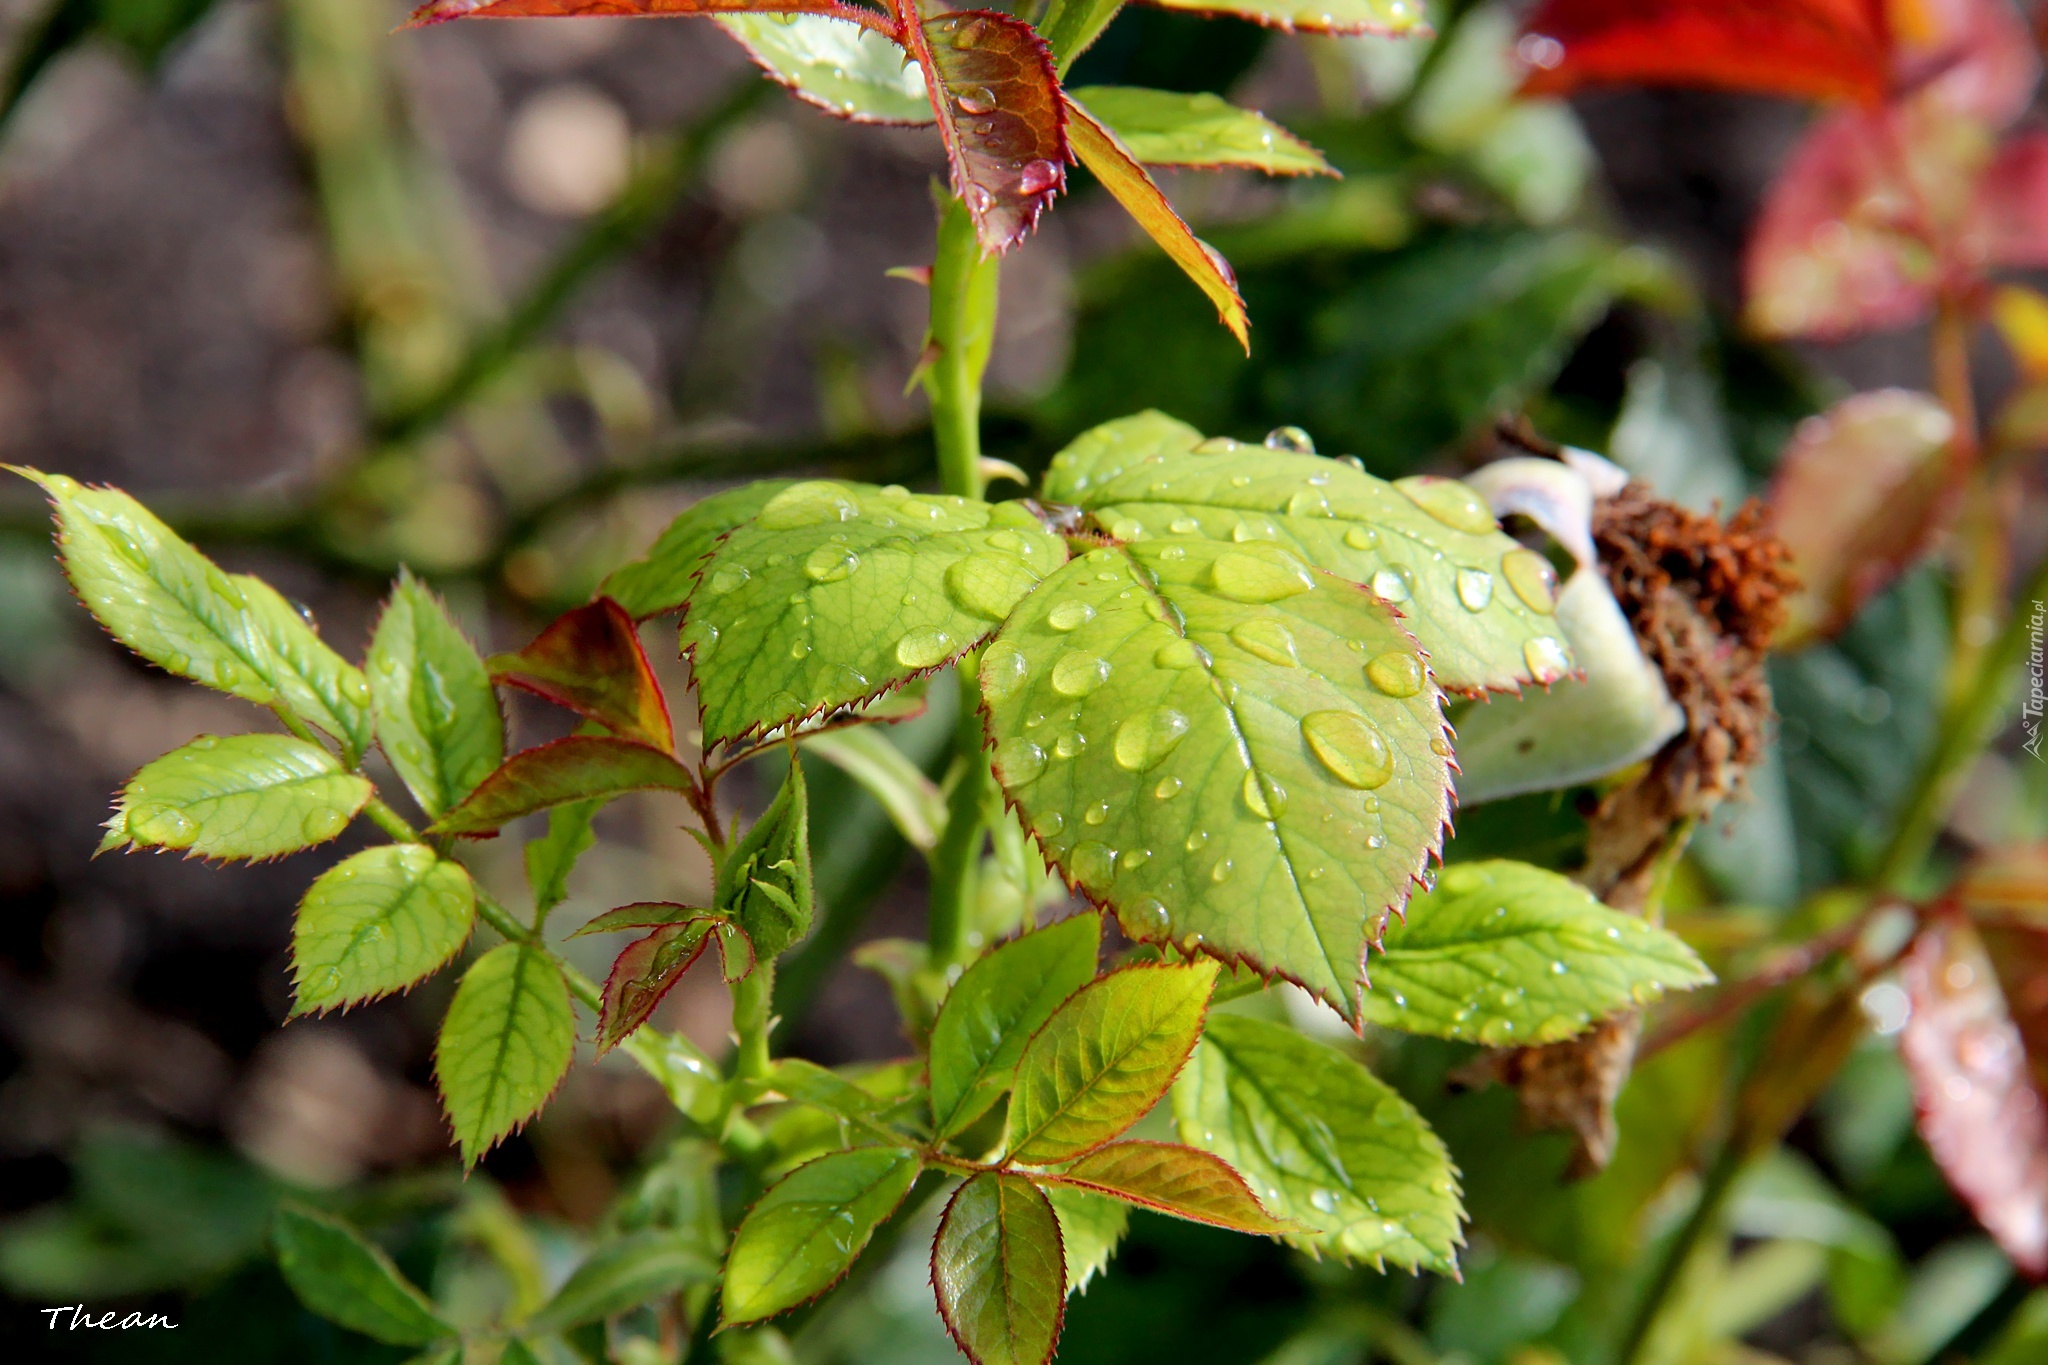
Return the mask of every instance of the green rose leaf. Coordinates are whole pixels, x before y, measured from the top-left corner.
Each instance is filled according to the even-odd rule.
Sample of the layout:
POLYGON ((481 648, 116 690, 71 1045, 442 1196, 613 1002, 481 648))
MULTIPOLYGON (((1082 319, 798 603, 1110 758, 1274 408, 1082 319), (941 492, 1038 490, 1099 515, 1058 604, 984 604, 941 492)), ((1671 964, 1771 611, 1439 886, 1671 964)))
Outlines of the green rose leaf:
POLYGON ((1436 692, 1409 636, 1382 601, 1354 584, 1311 570, 1278 545, 1168 538, 1094 549, 1056 572, 1019 608, 985 652, 980 675, 999 780, 1051 856, 1094 901, 1112 907, 1131 938, 1178 942, 1294 979, 1355 1019, 1365 950, 1438 846, 1448 810, 1450 748, 1436 692))
POLYGON ((808 480, 785 488, 711 549, 685 618, 681 642, 693 661, 707 743, 727 741, 785 725, 825 709, 858 704, 953 660, 990 633, 1022 596, 1066 558, 1065 545, 1020 506, 909 494, 900 489, 808 480))
POLYGON ((475 915, 475 888, 466 869, 422 844, 383 845, 357 853, 323 874, 309 889, 296 917, 293 940, 294 1014, 351 1005, 403 989, 448 963, 470 935, 475 915))
POLYGON ((1074 1185, 1055 1183, 1043 1187, 1059 1219, 1068 1294, 1084 1291, 1093 1278, 1105 1269, 1128 1228, 1130 1205, 1117 1200, 1098 1195, 1074 1185))
POLYGON ((495 656, 489 663, 494 679, 526 690, 593 720, 615 734, 665 751, 673 748, 674 738, 665 699, 642 647, 632 617, 613 600, 602 598, 563 614, 519 653, 495 656))
MULTIPOLYGON (((600 584, 599 593, 615 601, 637 620, 682 608, 694 590, 703 558, 718 538, 749 519, 793 481, 772 479, 742 485, 701 499, 682 512, 657 539, 645 556, 614 571, 600 584)), ((781 27, 770 19, 769 26, 781 27)))
POLYGON ((930 1034, 930 1073, 934 1131, 942 1140, 973 1124, 1007 1090, 1026 1043, 1061 1004, 1095 977, 1101 930, 1100 916, 1084 913, 1006 943, 968 967, 947 995, 930 1034))
POLYGON ((1403 923, 1390 924, 1371 968, 1372 988, 1364 998, 1364 1018, 1385 1027, 1496 1046, 1548 1044, 1573 1035, 1619 1009, 1649 1003, 1668 989, 1689 989, 1712 982, 1713 976, 1683 940, 1636 917, 1611 910, 1569 878, 1516 861, 1489 861, 1448 866, 1434 892, 1415 897, 1403 923))
POLYGON ((473 1166, 483 1152, 534 1114, 558 1085, 571 1061, 575 1040, 574 1018, 568 987, 549 952, 528 944, 506 943, 479 958, 466 971, 443 1020, 435 1056, 436 1077, 466 1166, 473 1166))
POLYGON ((323 643, 299 612, 260 579, 224 573, 131 497, 115 489, 86 487, 67 477, 17 469, 42 487, 56 506, 60 546, 66 573, 84 605, 117 640, 167 671, 262 705, 280 705, 337 740, 352 761, 370 743, 370 692, 362 674, 323 643))
POLYGON ((932 1279, 943 1320, 961 1350, 977 1365, 1047 1365, 1060 1336, 1066 1293, 1064 1261, 1058 1219, 1045 1194, 1024 1176, 984 1172, 970 1178, 955 1192, 942 1217, 932 1251, 932 1279))
POLYGON ((1174 1112, 1182 1141, 1220 1156, 1243 1177, 1266 1209, 1313 1231, 1290 1234, 1288 1240, 1310 1251, 1374 1263, 1453 1272, 1461 1215, 1456 1173, 1443 1143, 1404 1099, 1356 1062, 1279 1024, 1242 1016, 1217 1015, 1174 1090, 1174 1112))
POLYGON ((843 20, 812 14, 762 14, 718 15, 716 21, 739 42, 764 72, 804 100, 852 122, 915 125, 934 121, 920 66, 906 61, 904 49, 879 33, 843 20))
POLYGON ((899 1206, 921 1168, 915 1151, 878 1146, 828 1154, 797 1168, 762 1195, 735 1232, 726 1265, 722 1299, 722 1325, 729 1327, 759 1321, 818 1296, 838 1281, 858 1257, 874 1231, 899 1206))
POLYGON ((1340 460, 1213 439, 1155 411, 1104 424, 1081 436, 1055 459, 1045 481, 1045 498, 1083 506, 1116 538, 1200 537, 1218 541, 1272 542, 1317 568, 1367 586, 1396 609, 1424 648, 1437 681, 1451 691, 1472 695, 1555 681, 1572 669, 1569 653, 1554 619, 1554 577, 1547 562, 1502 533, 1482 499, 1457 481, 1419 476, 1388 484, 1340 460))
POLYGON ((637 790, 690 791, 693 778, 673 756, 634 741, 603 737, 571 736, 516 753, 458 804, 440 817, 430 829, 435 834, 486 834, 513 820, 558 805, 606 798, 637 790))
POLYGON ((1069 1160, 1110 1142, 1139 1120, 1168 1089, 1202 1031, 1204 1013, 1219 967, 1213 960, 1179 965, 1138 964, 1101 977, 1068 999, 1030 1040, 1019 1059, 1008 1121, 1007 1153, 1012 1160, 1027 1165, 1047 1165, 1069 1160))
POLYGON ((522 1328, 534 1332, 556 1332, 606 1318, 693 1286, 716 1282, 718 1266, 704 1255, 693 1233, 652 1227, 602 1243, 576 1270, 547 1303, 522 1328))
POLYGON ((528 842, 524 850, 524 864, 537 915, 543 918, 567 895, 567 880, 578 859, 596 843, 591 823, 603 802, 595 799, 557 806, 550 810, 546 834, 528 842))
POLYGON ((1235 107, 1212 93, 1193 94, 1132 87, 1095 86, 1071 89, 1068 93, 1108 127, 1136 158, 1143 164, 1210 169, 1247 168, 1279 175, 1336 174, 1316 149, 1259 113, 1235 107))
POLYGON ((284 735, 247 734, 222 737, 202 736, 141 768, 120 792, 99 851, 128 847, 180 849, 207 858, 262 859, 285 855, 333 839, 341 833, 374 793, 369 780, 345 771, 338 760, 322 747, 284 735))
POLYGON ((436 596, 408 574, 402 572, 375 630, 367 660, 379 741, 397 773, 429 819, 441 815, 479 785, 503 761, 504 729, 499 703, 482 660, 436 596))
POLYGON ((1263 1208, 1239 1174, 1210 1152, 1168 1143, 1135 1141, 1114 1143, 1090 1153, 1048 1180, 1075 1185, 1088 1191, 1176 1217, 1251 1234, 1276 1235, 1300 1231, 1299 1226, 1273 1217, 1263 1208))
POLYGON ((387 1255, 341 1219, 294 1203, 280 1205, 273 1223, 272 1237, 281 1273, 307 1308, 323 1317, 390 1345, 419 1345, 455 1335, 455 1329, 441 1320, 423 1294, 403 1277, 387 1255))
POLYGON ((809 838, 809 805, 802 763, 792 761, 783 785, 773 802, 728 854, 719 869, 716 893, 717 907, 740 926, 758 957, 772 961, 809 933, 815 906, 809 838))

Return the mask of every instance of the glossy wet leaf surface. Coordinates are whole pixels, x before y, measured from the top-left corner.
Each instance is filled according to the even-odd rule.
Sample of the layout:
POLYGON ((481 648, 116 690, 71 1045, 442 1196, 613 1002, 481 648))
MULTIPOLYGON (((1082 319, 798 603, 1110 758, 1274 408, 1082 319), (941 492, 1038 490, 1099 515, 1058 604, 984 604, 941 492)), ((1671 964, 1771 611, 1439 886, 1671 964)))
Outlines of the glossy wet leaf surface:
POLYGON ((1174 1091, 1174 1115, 1182 1141, 1220 1156, 1242 1175, 1266 1209, 1315 1231, 1291 1235, 1294 1244, 1343 1259, 1449 1271, 1454 1264, 1461 1214, 1456 1172, 1443 1144, 1412 1106, 1360 1064, 1281 1025, 1243 1016, 1217 1015, 1174 1091))
POLYGON ((1554 621, 1555 579, 1499 529, 1480 497, 1457 481, 1421 476, 1386 483, 1341 460, 1219 439, 1205 441, 1200 432, 1160 413, 1149 412, 1105 424, 1077 439, 1055 459, 1044 486, 1047 499, 1083 506, 1118 539, 1194 536, 1234 543, 1265 541, 1285 548, 1311 565, 1366 586, 1393 606, 1429 655, 1429 668, 1441 686, 1457 692, 1509 689, 1562 676, 1570 660, 1554 621))
POLYGON ((504 729, 498 700, 483 662, 436 596, 408 574, 401 574, 374 632, 366 664, 380 746, 420 807, 431 819, 460 801, 503 761, 504 729))
POLYGON ((1707 985, 1713 977, 1681 939, 1638 918, 1609 909, 1569 878, 1518 862, 1487 861, 1447 867, 1433 892, 1418 894, 1403 919, 1389 924, 1382 945, 1367 964, 1372 984, 1363 1001, 1364 1018, 1383 1027, 1498 1046, 1543 1044, 1569 1037, 1619 1009, 1650 1003, 1666 991, 1707 985))
POLYGON ((690 598, 704 556, 721 535, 748 520, 793 481, 786 479, 767 479, 715 493, 691 505, 675 518, 642 557, 617 569, 602 582, 598 592, 613 599, 638 620, 681 608, 690 598))
POLYGON ((325 645, 298 611, 258 578, 224 573, 130 496, 115 489, 86 487, 67 477, 28 472, 55 503, 64 569, 81 601, 117 640, 166 671, 261 705, 280 704, 340 742, 352 754, 360 754, 370 739, 370 694, 362 673, 325 645))
POLYGON ((1396 36, 1411 34, 1427 23, 1428 7, 1419 0, 1147 0, 1161 8, 1205 14, 1233 16, 1268 27, 1310 33, 1365 34, 1396 36))
POLYGON ((943 1138, 969 1125, 990 1107, 1007 1087, 1027 1041, 1067 998, 1094 979, 1102 924, 1098 915, 1082 914, 1025 935, 971 964, 947 995, 930 1035, 930 1072, 935 1133, 943 1138))
POLYGON ((1068 150, 1061 99, 1050 52, 1031 25, 1003 14, 972 10, 928 16, 911 34, 911 46, 925 72, 948 157, 954 191, 965 201, 984 251, 1004 252, 1026 237, 1064 185, 1068 150))
POLYGON ((1271 1216, 1260 1204, 1240 1175, 1212 1153, 1176 1144, 1138 1141, 1113 1143, 1086 1156, 1060 1172, 1059 1178, 1153 1211, 1246 1233, 1272 1235, 1301 1229, 1271 1216))
POLYGON ((569 1067, 575 1043, 575 1024, 568 987, 555 960, 544 949, 508 942, 477 959, 465 972, 443 1020, 435 1056, 436 1077, 465 1165, 473 1166, 481 1154, 532 1116, 554 1091, 569 1067))
POLYGON ((1132 966, 1102 977, 1066 1001, 1028 1042, 1018 1064, 1008 1118, 1006 1150, 1011 1158, 1026 1165, 1047 1165, 1074 1158, 1115 1139, 1146 1113, 1168 1089, 1198 1036, 1218 967, 1211 960, 1183 965, 1132 966))
POLYGON ((889 1216, 907 1193, 921 1166, 915 1152, 891 1147, 867 1147, 824 1155, 796 1169, 764 1194, 736 1230, 726 1266, 721 1321, 731 1326, 764 1319, 813 1298, 837 1282, 861 1253, 877 1226, 889 1216))
POLYGON ((673 748, 674 739, 665 699, 636 633, 632 617, 614 601, 604 598, 564 614, 517 654, 496 656, 491 662, 493 678, 531 692, 597 722, 616 735, 665 750, 673 748))
POLYGON ((516 753, 457 806, 447 812, 432 827, 434 833, 472 834, 492 832, 511 820, 566 803, 603 798, 638 790, 688 791, 691 781, 688 771, 670 755, 633 741, 589 736, 573 736, 516 753))
POLYGON ((985 1173, 972 1176, 953 1196, 942 1218, 932 1252, 932 1280, 946 1327, 975 1365, 1044 1365, 1053 1355, 1064 1314, 1065 1276, 1059 1225, 1048 1198, 1029 1180, 1013 1175, 985 1173))
POLYGON ((272 1226, 272 1239, 281 1272, 301 1300, 320 1315, 389 1345, 419 1345, 454 1334, 454 1329, 440 1319, 422 1293, 404 1278, 387 1254, 338 1217, 290 1202, 279 1208, 272 1226))
POLYGON ((1143 164, 1201 168, 1243 167, 1280 175, 1335 174, 1316 149, 1260 113, 1235 107, 1212 93, 1191 94, 1131 87, 1090 86, 1073 89, 1069 92, 1143 164))
POLYGON ((924 124, 934 119, 920 65, 904 62, 904 49, 882 35, 851 22, 817 15, 778 16, 744 14, 720 16, 717 22, 742 45, 765 72, 802 99, 849 121, 890 124, 924 124))
POLYGON ((1066 558, 1065 546, 1020 507, 830 481, 808 481, 785 488, 712 550, 686 614, 681 643, 693 660, 708 744, 778 727, 821 710, 857 703, 953 660, 993 630, 1019 598, 1066 558))
POLYGON ((405 988, 436 970, 452 958, 469 936, 475 916, 475 888, 466 869, 421 844, 394 844, 363 850, 323 873, 309 889, 295 919, 292 949, 296 1013, 329 1009, 371 999, 405 988))
POLYGON ((1137 156, 1105 125, 1068 94, 1068 135, 1075 155, 1217 309, 1219 318, 1242 347, 1249 351, 1249 319, 1231 267, 1224 258, 1196 236, 1141 165, 1137 156))
POLYGON ((1048 852, 1092 900, 1113 908, 1126 935, 1249 960, 1267 973, 1280 972, 1355 1014, 1365 948, 1388 911, 1404 903, 1442 833, 1449 798, 1448 738, 1413 642, 1381 601, 1361 587, 1312 570, 1276 544, 1175 538, 1092 549, 1057 573, 1023 605, 984 654, 981 675, 998 779, 1048 852))
POLYGON ((331 840, 340 834, 373 794, 369 780, 346 771, 328 750, 286 735, 246 734, 222 737, 202 736, 145 766, 122 789, 100 847, 104 851, 128 846, 182 850, 208 858, 260 859, 276 857, 331 840))

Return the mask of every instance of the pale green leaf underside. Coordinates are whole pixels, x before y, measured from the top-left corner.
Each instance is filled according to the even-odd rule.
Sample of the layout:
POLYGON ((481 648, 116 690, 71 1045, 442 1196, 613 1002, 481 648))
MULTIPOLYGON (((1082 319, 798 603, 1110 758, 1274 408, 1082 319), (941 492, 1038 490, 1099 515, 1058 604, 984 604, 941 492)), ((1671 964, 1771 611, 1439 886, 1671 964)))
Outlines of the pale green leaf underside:
POLYGON ((1130 1206, 1113 1199, 1070 1186, 1052 1185, 1045 1189, 1059 1221, 1064 1253, 1068 1294, 1085 1290, 1094 1277, 1105 1269, 1128 1228, 1130 1206))
POLYGON ((293 947, 296 1013, 326 1009, 379 997, 413 984, 449 961, 469 936, 475 915, 475 890, 466 869, 421 844, 383 845, 357 853, 322 875, 310 888, 295 920, 293 947))
POLYGON ((720 536, 747 519, 793 481, 772 478, 747 484, 705 497, 684 510, 666 528, 643 557, 614 571, 600 584, 599 595, 610 597, 638 620, 681 608, 688 600, 704 556, 720 536))
POLYGON ((436 1049, 436 1075, 466 1166, 537 1111, 567 1071, 575 1042, 574 1016, 567 985, 549 953, 533 946, 508 942, 479 958, 465 973, 446 1014, 436 1049))
POLYGON ((1006 1087, 1029 1038, 1067 998, 1094 978, 1101 930, 1100 917, 1086 913, 1038 930, 1000 947, 968 968, 949 992, 931 1032, 930 1077, 934 1132, 942 1139, 966 1127, 993 1105, 1006 1087))
POLYGON ((934 121, 921 67, 904 59, 904 48, 877 33, 846 21, 815 15, 741 14, 717 16, 717 22, 742 44, 767 74, 803 99, 851 121, 892 124, 922 124, 934 121))
POLYGON ((337 1217, 288 1203, 277 1211, 271 1234, 282 1274, 307 1307, 327 1318, 390 1345, 419 1345, 455 1334, 453 1328, 439 1319, 424 1296, 404 1278, 387 1255, 337 1217))
POLYGON ((1403 923, 1390 924, 1369 972, 1373 983, 1364 1000, 1365 1019, 1389 1028, 1498 1046, 1544 1044, 1571 1036, 1619 1009, 1652 1001, 1668 989, 1688 989, 1709 983, 1713 977, 1683 940, 1636 917, 1611 910, 1566 877, 1521 863, 1491 861, 1446 867, 1435 892, 1415 898, 1403 923))
POLYGON ((64 476, 32 474, 57 504, 65 569, 83 603, 117 640, 172 673, 262 705, 280 704, 358 754, 370 742, 369 692, 362 674, 323 643, 294 608, 259 579, 224 573, 131 497, 114 489, 87 488, 64 476))
POLYGON ((1116 538, 1202 537, 1220 541, 1266 540, 1279 544, 1319 568, 1369 587, 1392 603, 1427 652, 1438 683, 1468 695, 1555 679, 1569 670, 1569 651, 1552 616, 1554 600, 1546 570, 1497 527, 1480 499, 1455 480, 1417 479, 1390 484, 1338 460, 1216 439, 1205 443, 1199 431, 1155 411, 1105 424, 1081 436, 1055 459, 1045 479, 1044 498, 1085 507, 1116 538))
POLYGON ((1097 86, 1069 90, 1069 94, 1115 134, 1142 164, 1209 169, 1231 167, 1255 169, 1278 175, 1335 174, 1325 159, 1313 147, 1260 113, 1235 107, 1212 93, 1191 94, 1132 87, 1097 86))
POLYGON ((722 1304, 722 1322, 732 1326, 771 1316, 818 1295, 838 1280, 858 1256, 876 1227, 889 1216, 907 1193, 921 1166, 915 1152, 889 1147, 867 1147, 824 1155, 793 1171, 764 1194, 737 1229, 726 1265, 722 1304))
POLYGON ((1173 1091, 1174 1112, 1182 1141, 1220 1156, 1239 1172, 1268 1211, 1317 1231, 1287 1239, 1319 1253, 1409 1268, 1453 1269, 1462 1213, 1455 1170, 1444 1146, 1413 1107, 1359 1064, 1278 1024, 1242 1016, 1216 1015, 1173 1091))
POLYGON ((932 1252, 932 1279, 943 1317, 954 1338, 977 1365, 1046 1365, 1059 1335, 1064 1305, 1064 1265, 1058 1220, 1044 1193, 1032 1182, 1018 1175, 982 1173, 965 1182, 947 1205, 932 1252))
POLYGON ((408 575, 402 575, 377 625, 367 660, 378 737, 388 760, 430 819, 453 807, 502 762, 504 755, 503 721, 489 675, 476 650, 448 616, 439 599, 408 575))
POLYGON ((1414 642, 1375 596, 1352 583, 1310 571, 1272 544, 1169 539, 1092 550, 1060 570, 1023 603, 985 653, 981 672, 999 780, 1049 853, 1094 901, 1111 906, 1130 937, 1188 943, 1283 974, 1355 1015, 1365 949, 1388 911, 1403 905, 1439 838, 1448 812, 1448 742, 1437 693, 1417 662, 1414 642), (1393 681, 1398 696, 1369 681, 1368 667, 1393 681))
POLYGON ((184 850, 204 857, 262 859, 291 853, 337 837, 373 794, 369 780, 345 771, 328 750, 287 735, 247 734, 224 737, 202 736, 145 766, 122 788, 100 850, 127 846, 184 850))
POLYGON ((956 658, 993 630, 1020 597, 1066 558, 1065 545, 1016 504, 989 504, 862 485, 814 481, 788 486, 711 549, 686 613, 681 642, 692 658, 708 744, 780 726, 822 710, 859 702, 956 658))

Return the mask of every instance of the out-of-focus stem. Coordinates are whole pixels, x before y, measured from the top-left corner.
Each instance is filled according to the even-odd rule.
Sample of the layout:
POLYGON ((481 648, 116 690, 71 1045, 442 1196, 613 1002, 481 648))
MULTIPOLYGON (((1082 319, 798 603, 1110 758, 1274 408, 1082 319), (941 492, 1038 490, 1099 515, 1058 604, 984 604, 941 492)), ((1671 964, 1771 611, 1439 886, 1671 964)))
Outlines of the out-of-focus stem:
POLYGON ((933 854, 928 936, 932 967, 942 970, 966 959, 967 937, 984 834, 984 812, 994 781, 983 749, 978 686, 969 663, 960 667, 961 699, 955 734, 955 751, 959 772, 948 796, 948 824, 933 854))

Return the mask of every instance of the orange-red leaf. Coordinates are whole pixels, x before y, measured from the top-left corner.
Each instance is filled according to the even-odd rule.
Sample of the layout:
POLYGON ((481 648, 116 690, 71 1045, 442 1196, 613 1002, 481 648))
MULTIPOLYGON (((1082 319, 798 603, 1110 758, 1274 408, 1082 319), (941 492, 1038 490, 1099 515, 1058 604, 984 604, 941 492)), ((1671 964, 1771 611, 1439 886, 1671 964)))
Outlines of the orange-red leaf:
POLYGON ((1790 549, 1802 586, 1793 599, 1778 643, 1787 645, 1842 629, 1869 597, 1881 590, 1926 548, 1945 511, 1943 455, 1955 430, 1948 414, 1931 395, 1892 389, 1859 394, 1800 424, 1779 465, 1770 494, 1774 530, 1790 549))
POLYGON ((1981 926, 2006 923, 2048 933, 2048 843, 2035 843, 2000 849, 1980 856, 1968 866, 1954 887, 1953 898, 1981 926))
MULTIPOLYGON (((475 18, 500 19, 554 17, 673 17, 748 12, 828 14, 843 17, 857 7, 832 0, 429 0, 414 10, 405 27, 417 28, 458 19, 475 18)), ((870 21, 881 19, 872 10, 858 12, 870 21)))
POLYGON ((985 11, 957 11, 937 15, 909 28, 909 46, 924 69, 928 93, 948 155, 954 192, 966 202, 984 251, 1001 253, 1021 242, 1064 186, 1069 152, 1059 88, 1050 51, 1030 25, 1009 16, 985 11))
POLYGON ((1815 99, 1875 102, 1885 97, 1891 75, 1882 0, 1548 0, 1532 16, 1519 51, 1531 68, 1525 90, 1542 94, 1565 94, 1590 85, 1633 83, 1707 86, 1815 99))
POLYGON ((561 615, 521 652, 493 657, 490 670, 497 681, 520 687, 599 723, 614 733, 667 751, 673 747, 673 731, 663 695, 639 640, 632 617, 607 597, 561 615))
POLYGON ((663 926, 626 947, 617 958, 602 990, 596 1041, 599 1054, 610 1050, 648 1020, 661 1000, 702 953, 713 929, 723 921, 710 916, 698 916, 663 926))
POLYGON ((1084 1157, 1048 1180, 1069 1184, 1176 1217, 1251 1234, 1277 1235, 1304 1230, 1298 1225, 1272 1216, 1258 1201, 1242 1177, 1227 1162, 1210 1153, 1182 1145, 1150 1141, 1113 1142, 1084 1157))
POLYGON ((1075 154, 1180 268, 1195 282, 1218 308, 1220 320, 1249 352, 1248 317, 1231 268, 1220 254, 1196 237, 1130 151, 1080 104, 1067 97, 1068 132, 1075 154))
MULTIPOLYGON (((1914 1083, 1921 1135, 1953 1188, 2012 1260, 2032 1276, 2048 1275, 2048 1107, 2034 1079, 2023 1034, 1978 932, 1960 919, 1948 919, 1924 929, 1902 972, 1912 1009, 1900 1039, 1901 1053, 1914 1083)), ((2048 965, 2035 956, 2034 970, 2048 973, 2048 965)))
POLYGON ((693 778, 672 755, 630 740, 602 737, 574 736, 518 752, 485 779, 462 802, 442 815, 429 830, 436 834, 489 834, 514 819, 572 801, 605 798, 636 790, 690 791, 693 778))
POLYGON ((1970 224, 1981 258, 2000 266, 2019 268, 2048 267, 2048 133, 2033 132, 2010 139, 2002 148, 1983 180, 1970 224))

